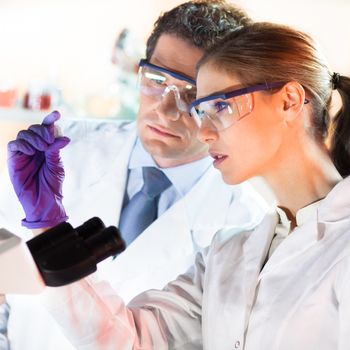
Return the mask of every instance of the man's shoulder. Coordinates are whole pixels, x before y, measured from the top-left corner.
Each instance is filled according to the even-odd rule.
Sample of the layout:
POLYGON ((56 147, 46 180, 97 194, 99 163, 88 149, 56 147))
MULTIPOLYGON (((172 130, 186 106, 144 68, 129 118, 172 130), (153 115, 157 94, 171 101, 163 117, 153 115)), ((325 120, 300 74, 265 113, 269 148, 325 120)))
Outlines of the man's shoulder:
POLYGON ((71 139, 70 144, 62 150, 61 154, 66 170, 70 167, 74 169, 78 166, 90 164, 92 166, 97 164, 100 166, 105 162, 115 161, 117 155, 124 154, 123 159, 128 157, 131 151, 137 135, 135 122, 113 121, 91 121, 87 120, 81 121, 79 120, 70 122, 63 127, 63 134, 71 139))

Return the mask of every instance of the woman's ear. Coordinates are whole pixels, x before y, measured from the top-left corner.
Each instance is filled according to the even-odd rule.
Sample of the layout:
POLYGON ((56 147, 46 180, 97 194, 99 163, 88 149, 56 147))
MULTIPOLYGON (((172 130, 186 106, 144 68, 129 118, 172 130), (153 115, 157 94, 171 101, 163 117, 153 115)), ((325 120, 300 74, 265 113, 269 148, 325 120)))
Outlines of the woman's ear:
POLYGON ((280 91, 280 95, 282 98, 282 106, 285 117, 287 122, 291 122, 295 118, 299 116, 303 108, 305 100, 305 91, 303 87, 299 82, 292 81, 285 84, 280 91))

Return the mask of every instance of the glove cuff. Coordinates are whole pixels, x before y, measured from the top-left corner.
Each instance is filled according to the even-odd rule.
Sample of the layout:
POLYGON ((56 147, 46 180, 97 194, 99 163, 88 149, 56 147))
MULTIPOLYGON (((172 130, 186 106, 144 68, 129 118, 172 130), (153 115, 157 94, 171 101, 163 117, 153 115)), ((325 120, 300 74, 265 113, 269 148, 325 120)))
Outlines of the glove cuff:
POLYGON ((45 228, 50 228, 54 226, 58 225, 58 224, 68 220, 68 216, 66 214, 66 216, 59 218, 54 219, 45 221, 40 221, 30 222, 25 219, 22 220, 22 226, 23 226, 30 229, 45 228))

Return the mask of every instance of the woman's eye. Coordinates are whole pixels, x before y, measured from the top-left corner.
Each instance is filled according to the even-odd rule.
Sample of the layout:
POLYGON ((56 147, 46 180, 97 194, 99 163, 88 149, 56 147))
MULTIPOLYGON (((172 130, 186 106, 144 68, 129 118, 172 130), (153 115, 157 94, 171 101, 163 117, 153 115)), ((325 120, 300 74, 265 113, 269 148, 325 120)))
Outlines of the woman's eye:
POLYGON ((229 106, 227 102, 223 101, 219 101, 215 103, 214 107, 216 112, 220 112, 224 110, 229 106))

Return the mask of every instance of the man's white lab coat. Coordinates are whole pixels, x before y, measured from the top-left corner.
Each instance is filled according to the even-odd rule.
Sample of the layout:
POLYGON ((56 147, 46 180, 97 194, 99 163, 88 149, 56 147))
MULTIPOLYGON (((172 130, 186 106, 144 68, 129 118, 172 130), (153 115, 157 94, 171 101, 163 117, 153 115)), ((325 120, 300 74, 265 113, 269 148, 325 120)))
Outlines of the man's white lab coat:
MULTIPOLYGON (((178 201, 164 213, 131 244, 128 249, 114 260, 109 260, 99 265, 100 274, 104 276, 126 301, 143 291, 152 288, 161 288, 170 280, 174 279, 193 264, 196 252, 209 244, 215 232, 225 226, 230 226, 234 230, 250 229, 260 222, 266 209, 266 205, 250 185, 228 186, 222 181, 220 172, 211 167, 186 196, 178 201)), ((71 224, 76 227, 93 216, 99 216, 107 226, 118 224, 127 178, 127 170, 130 155, 136 139, 135 123, 97 123, 85 121, 68 125, 64 134, 71 137, 72 141, 62 153, 66 174, 63 190, 65 207, 71 224)), ((49 318, 34 297, 17 297, 9 298, 11 309, 9 328, 9 336, 12 343, 12 350, 34 349, 39 350, 70 349, 69 345, 49 318)))
POLYGON ((350 177, 337 185, 323 201, 312 218, 287 237, 264 265, 277 222, 277 214, 272 211, 256 229, 233 235, 228 228, 219 232, 207 252, 198 254, 194 267, 171 283, 162 291, 151 290, 138 296, 125 307, 122 301, 105 283, 89 278, 63 288, 47 290, 44 301, 55 317, 62 325, 79 349, 124 349, 181 349, 230 350, 235 349, 258 350, 349 350, 350 310, 350 177))

